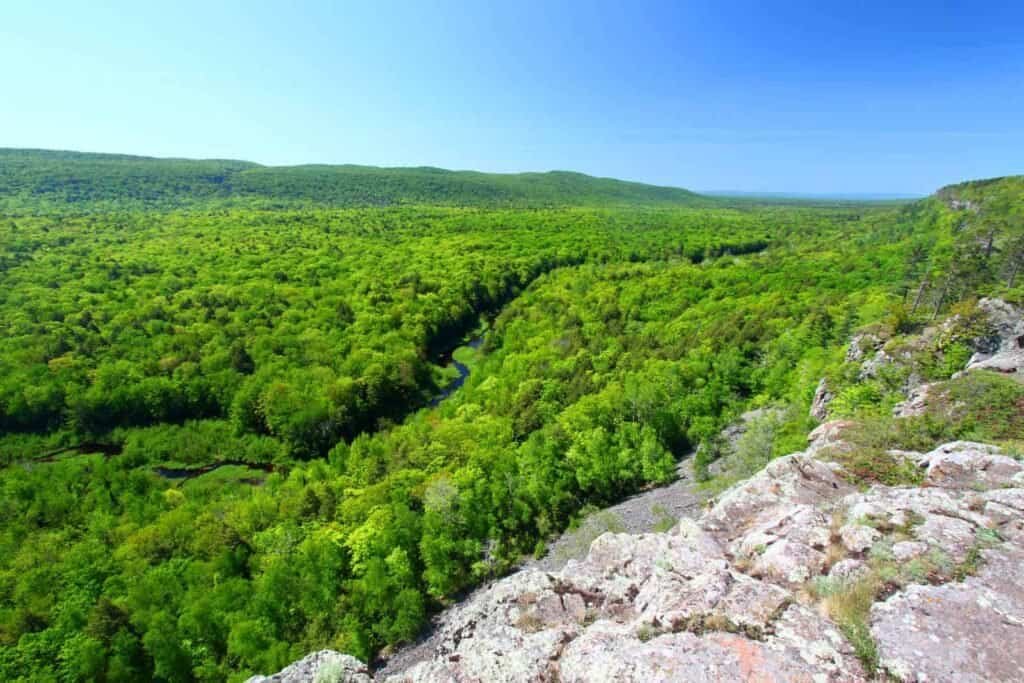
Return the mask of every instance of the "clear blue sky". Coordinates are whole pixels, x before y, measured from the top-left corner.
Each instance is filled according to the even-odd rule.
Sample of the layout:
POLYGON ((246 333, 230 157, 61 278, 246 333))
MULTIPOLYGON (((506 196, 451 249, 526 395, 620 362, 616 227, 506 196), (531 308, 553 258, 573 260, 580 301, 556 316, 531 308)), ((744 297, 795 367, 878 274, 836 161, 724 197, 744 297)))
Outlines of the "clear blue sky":
POLYGON ((1024 172, 1024 2, 990 2, 556 2, 520 0, 495 3, 413 2, 57 2, 13 0, 0 5, 0 146, 59 148, 169 156, 242 158, 269 164, 321 162, 436 166, 497 171, 565 169, 705 190, 928 193, 945 182, 1024 172))

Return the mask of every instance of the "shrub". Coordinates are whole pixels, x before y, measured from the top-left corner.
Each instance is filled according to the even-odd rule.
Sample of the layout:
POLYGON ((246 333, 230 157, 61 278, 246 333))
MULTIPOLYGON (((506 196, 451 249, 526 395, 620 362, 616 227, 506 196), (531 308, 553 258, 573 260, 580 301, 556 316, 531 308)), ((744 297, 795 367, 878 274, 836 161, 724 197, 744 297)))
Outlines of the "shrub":
POLYGON ((925 473, 921 468, 908 459, 893 455, 881 449, 873 448, 857 448, 851 451, 836 454, 832 457, 845 468, 853 482, 860 485, 881 484, 889 486, 918 486, 923 482, 925 473))

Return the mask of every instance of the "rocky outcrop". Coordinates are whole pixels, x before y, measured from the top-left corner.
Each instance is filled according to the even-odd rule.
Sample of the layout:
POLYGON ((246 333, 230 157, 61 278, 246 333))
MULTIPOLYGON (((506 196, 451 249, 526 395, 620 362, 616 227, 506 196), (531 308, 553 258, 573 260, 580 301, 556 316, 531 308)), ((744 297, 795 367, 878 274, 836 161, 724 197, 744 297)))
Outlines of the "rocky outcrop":
POLYGON ((829 405, 835 397, 834 393, 830 389, 826 379, 822 378, 817 386, 809 413, 811 417, 819 421, 825 421, 828 417, 828 413, 829 405))
POLYGON ((1001 454, 998 448, 985 444, 960 441, 941 446, 925 456, 922 463, 927 465, 927 473, 926 484, 930 486, 957 489, 985 489, 1024 486, 1024 466, 1018 461, 1001 454))
POLYGON ((911 389, 905 400, 896 405, 893 410, 893 416, 899 418, 917 417, 924 414, 927 410, 930 393, 933 389, 935 385, 930 383, 919 385, 911 389))
POLYGON ((809 433, 808 438, 809 445, 805 454, 814 456, 826 451, 831 453, 844 451, 849 449, 850 445, 845 436, 845 432, 856 427, 857 423, 852 420, 832 420, 822 424, 809 433))
POLYGON ((878 334, 868 332, 856 334, 851 340, 847 348, 845 363, 857 363, 861 365, 858 374, 858 379, 863 380, 878 377, 882 367, 897 362, 896 358, 892 357, 884 347, 884 341, 878 334))
MULTIPOLYGON (((685 518, 665 533, 605 533, 594 540, 584 558, 571 559, 557 572, 546 566, 528 568, 490 585, 446 612, 427 648, 375 678, 389 683, 561 681, 864 681, 876 678, 904 681, 1024 681, 1024 465, 992 445, 963 441, 949 442, 927 453, 888 450, 921 486, 868 485, 832 460, 856 456, 853 431, 865 427, 849 420, 823 421, 809 436, 807 450, 770 461, 760 472, 720 494, 697 519, 685 518), (835 595, 868 595, 854 619, 834 606, 835 595)), ((982 300, 994 336, 978 342, 968 370, 998 370, 1020 374, 1024 330, 1019 311, 998 300, 982 300)), ((252 681, 373 680, 359 662, 337 654, 322 651, 273 676, 252 681)), ((861 363, 861 377, 870 376, 893 359, 870 334, 852 342, 846 360, 861 363)), ((896 418, 922 415, 941 388, 913 381, 908 399, 894 411, 896 418)), ((812 416, 826 420, 831 393, 823 380, 816 393, 812 416)))
POLYGON ((550 574, 529 570, 499 582, 448 618, 440 645, 433 657, 388 681, 680 681, 745 680, 756 674, 767 680, 853 680, 849 675, 860 667, 838 630, 817 612, 796 603, 792 593, 779 584, 740 572, 717 537, 693 521, 685 520, 669 533, 640 535, 606 534, 595 541, 585 561, 570 562, 562 572, 550 574))
POLYGON ((881 338, 877 335, 873 333, 860 333, 853 336, 847 347, 847 352, 845 358, 845 362, 850 363, 862 361, 867 355, 871 354, 880 349, 883 343, 881 338))
MULTIPOLYGON (((862 681, 870 678, 841 629, 809 595, 808 587, 823 579, 849 586, 871 574, 882 560, 892 573, 926 571, 871 608, 868 625, 882 671, 896 680, 1021 680, 1024 674, 1024 466, 992 446, 956 441, 924 454, 903 454, 925 470, 925 486, 854 488, 842 467, 825 459, 850 423, 832 422, 817 428, 809 450, 774 460, 758 474, 721 494, 698 520, 684 519, 667 533, 605 534, 594 540, 585 559, 570 561, 559 573, 528 569, 493 584, 447 613, 430 656, 398 674, 377 678, 394 683, 457 681, 862 681)), ((314 680, 328 654, 319 653, 264 681, 314 680)), ((357 661, 344 658, 341 681, 369 681, 357 661)))
POLYGON ((248 679, 247 683, 369 683, 373 680, 364 664, 353 657, 329 650, 323 650, 309 655, 276 674, 269 676, 256 676, 248 679))
POLYGON ((967 370, 989 370, 1011 375, 1024 382, 1024 319, 1020 310, 1002 300, 985 298, 978 302, 978 308, 984 311, 993 329, 993 337, 980 340, 979 350, 974 354, 968 363, 967 370))
POLYGON ((955 198, 947 198, 947 205, 954 210, 961 210, 975 212, 977 211, 979 207, 977 203, 971 200, 955 198))

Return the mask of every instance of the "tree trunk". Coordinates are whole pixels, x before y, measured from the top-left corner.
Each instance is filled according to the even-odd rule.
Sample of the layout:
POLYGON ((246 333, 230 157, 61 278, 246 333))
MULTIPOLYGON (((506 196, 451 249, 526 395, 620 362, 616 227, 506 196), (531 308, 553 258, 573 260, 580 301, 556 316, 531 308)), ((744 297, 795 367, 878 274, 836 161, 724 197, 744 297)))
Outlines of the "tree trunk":
POLYGON ((993 247, 994 239, 996 232, 993 228, 988 234, 985 246, 984 256, 987 261, 990 258, 993 247))
POLYGON ((947 295, 949 289, 949 285, 948 280, 943 287, 942 291, 941 291, 931 318, 932 322, 936 319, 939 313, 947 295))
POLYGON ((911 316, 915 314, 921 302, 923 295, 928 284, 928 279, 924 278, 919 288, 914 301, 911 312, 911 316))

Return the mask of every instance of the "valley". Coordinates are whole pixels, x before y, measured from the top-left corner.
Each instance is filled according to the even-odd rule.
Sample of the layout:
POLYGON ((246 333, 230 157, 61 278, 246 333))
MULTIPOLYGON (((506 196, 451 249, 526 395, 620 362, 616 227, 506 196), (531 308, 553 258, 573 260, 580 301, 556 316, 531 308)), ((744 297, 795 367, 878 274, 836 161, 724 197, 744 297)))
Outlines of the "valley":
MULTIPOLYGON (((886 434, 904 427, 887 422, 910 376, 940 383, 965 366, 986 323, 976 310, 982 296, 1021 302, 1021 177, 951 186, 924 200, 902 203, 734 200, 574 174, 488 174, 360 167, 264 167, 244 162, 171 160, 2 149, 0 159, 0 677, 6 680, 244 681, 326 648, 378 663, 421 636, 432 618, 475 590, 527 564, 551 571, 582 556, 601 531, 665 531, 699 504, 805 445, 819 421, 808 412, 825 377, 833 418, 865 420, 886 434), (846 361, 856 334, 868 353, 914 351, 914 365, 879 362, 869 372, 846 361), (964 322, 919 341, 923 330, 953 317, 964 322), (750 413, 759 416, 730 441, 726 429, 750 413)), ((954 403, 985 394, 988 412, 936 418, 899 442, 924 454, 948 441, 978 437, 1016 453, 1020 404, 1011 386, 950 385, 954 403)), ((880 455, 892 444, 864 443, 865 457, 845 466, 890 484, 905 473, 880 455)))

